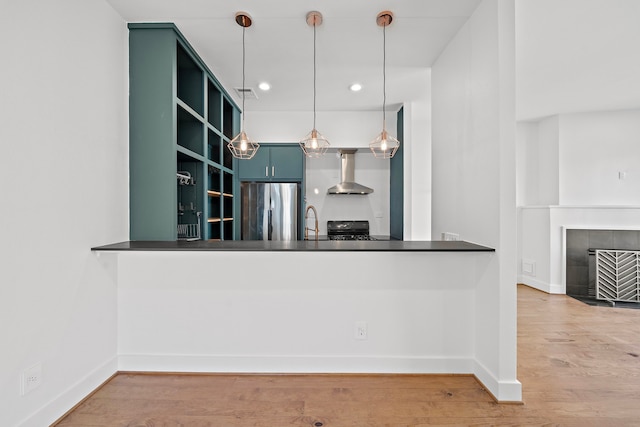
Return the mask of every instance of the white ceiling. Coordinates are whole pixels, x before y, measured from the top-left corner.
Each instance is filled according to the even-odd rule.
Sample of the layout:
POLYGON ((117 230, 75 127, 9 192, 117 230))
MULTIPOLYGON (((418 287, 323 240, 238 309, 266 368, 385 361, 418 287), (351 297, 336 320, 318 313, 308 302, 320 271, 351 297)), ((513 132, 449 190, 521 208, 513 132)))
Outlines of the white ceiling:
MULTIPOLYGON (((393 24, 387 28, 387 103, 392 108, 402 103, 425 97, 428 91, 424 84, 425 74, 448 42, 473 12, 481 0, 242 0, 107 0, 127 22, 174 22, 227 89, 241 86, 241 67, 242 29, 234 21, 236 11, 247 11, 255 23, 246 30, 247 86, 255 89, 260 99, 246 101, 247 111, 308 110, 312 108, 312 62, 313 30, 304 22, 307 11, 318 10, 324 15, 324 22, 317 30, 317 106, 319 111, 371 110, 380 108, 382 100, 382 29, 375 24, 375 17, 380 11, 391 10, 396 15, 393 24), (349 92, 348 86, 355 81, 363 83, 364 89, 358 93, 349 92), (274 87, 268 92, 261 92, 256 85, 261 81, 267 81, 274 87)), ((518 120, 529 120, 559 113, 640 108, 640 0, 516 0, 516 112, 518 120)))
POLYGON ((226 88, 242 87, 242 28, 235 23, 234 17, 237 11, 249 12, 254 24, 246 30, 246 87, 253 87, 260 99, 246 101, 247 111, 311 110, 313 105, 313 28, 307 25, 305 18, 308 11, 317 10, 323 14, 324 22, 317 29, 317 110, 368 110, 382 108, 382 28, 376 25, 376 16, 380 11, 391 10, 394 14, 394 21, 387 29, 387 104, 392 105, 416 99, 427 93, 423 83, 426 71, 479 4, 479 0, 277 0, 268 1, 192 0, 170 1, 146 0, 107 0, 127 22, 174 22, 226 88), (262 92, 256 87, 260 81, 268 81, 273 88, 268 92, 262 92), (358 94, 347 89, 352 82, 360 82, 364 88, 358 94))

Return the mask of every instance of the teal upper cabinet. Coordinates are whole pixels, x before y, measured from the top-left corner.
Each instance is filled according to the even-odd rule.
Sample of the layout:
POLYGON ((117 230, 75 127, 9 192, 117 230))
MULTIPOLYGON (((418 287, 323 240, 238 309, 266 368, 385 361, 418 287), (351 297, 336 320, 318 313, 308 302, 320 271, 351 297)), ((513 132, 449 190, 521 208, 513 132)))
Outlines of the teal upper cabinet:
POLYGON ((130 128, 130 240, 163 240, 230 239, 234 237, 234 162, 225 146, 238 131, 240 112, 227 93, 176 27, 168 23, 129 24, 130 128))
POLYGON ((239 160, 237 168, 238 177, 242 180, 268 180, 269 178, 268 171, 269 173, 270 157, 270 149, 264 144, 262 144, 251 160, 239 160))
POLYGON ((304 155, 302 150, 298 144, 292 145, 276 146, 270 147, 271 176, 272 180, 279 180, 283 179, 290 180, 302 180, 304 175, 304 155))
POLYGON ((303 181, 304 175, 304 155, 298 144, 265 144, 260 145, 259 149, 255 156, 250 160, 246 160, 238 161, 238 176, 241 181, 303 181))

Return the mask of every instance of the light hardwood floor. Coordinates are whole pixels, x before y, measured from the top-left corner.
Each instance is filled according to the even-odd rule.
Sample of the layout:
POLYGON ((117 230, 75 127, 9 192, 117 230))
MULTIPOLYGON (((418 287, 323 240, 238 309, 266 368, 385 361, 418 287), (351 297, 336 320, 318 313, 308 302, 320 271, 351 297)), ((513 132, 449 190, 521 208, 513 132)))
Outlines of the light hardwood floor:
POLYGON ((523 405, 497 404, 472 376, 395 375, 172 375, 118 374, 57 424, 61 427, 82 426, 175 427, 298 426, 339 427, 456 425, 463 426, 497 425, 602 426, 640 426, 640 310, 588 306, 569 297, 549 294, 518 285, 518 378, 523 384, 523 405))

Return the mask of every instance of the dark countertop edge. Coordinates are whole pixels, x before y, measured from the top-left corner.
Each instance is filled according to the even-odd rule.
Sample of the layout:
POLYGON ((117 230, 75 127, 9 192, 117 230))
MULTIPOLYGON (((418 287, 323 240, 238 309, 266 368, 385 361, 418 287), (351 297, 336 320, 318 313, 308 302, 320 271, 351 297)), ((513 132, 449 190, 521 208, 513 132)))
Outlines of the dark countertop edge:
POLYGON ((186 252, 190 251, 245 252, 257 251, 284 252, 303 252, 312 251, 335 252, 461 252, 495 252, 494 248, 463 241, 408 241, 390 240, 368 241, 310 241, 292 241, 288 242, 278 241, 195 241, 191 242, 181 241, 127 241, 90 248, 94 251, 146 251, 150 252, 169 251, 186 252))

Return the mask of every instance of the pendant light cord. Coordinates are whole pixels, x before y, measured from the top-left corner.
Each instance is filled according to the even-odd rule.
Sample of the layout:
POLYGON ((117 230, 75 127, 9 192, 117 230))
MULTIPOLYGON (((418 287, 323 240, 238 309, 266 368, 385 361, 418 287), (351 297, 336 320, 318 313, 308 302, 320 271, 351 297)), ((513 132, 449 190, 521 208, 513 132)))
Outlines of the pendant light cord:
POLYGON ((386 23, 383 27, 383 104, 382 108, 383 118, 383 130, 386 130, 386 113, 385 109, 386 103, 386 27, 386 23))
POLYGON ((314 46, 313 53, 313 110, 313 129, 316 130, 316 24, 314 21, 313 30, 313 42, 314 46))
POLYGON ((241 131, 244 131, 244 124, 246 112, 245 111, 245 31, 247 27, 243 26, 242 41, 242 127, 241 131))

